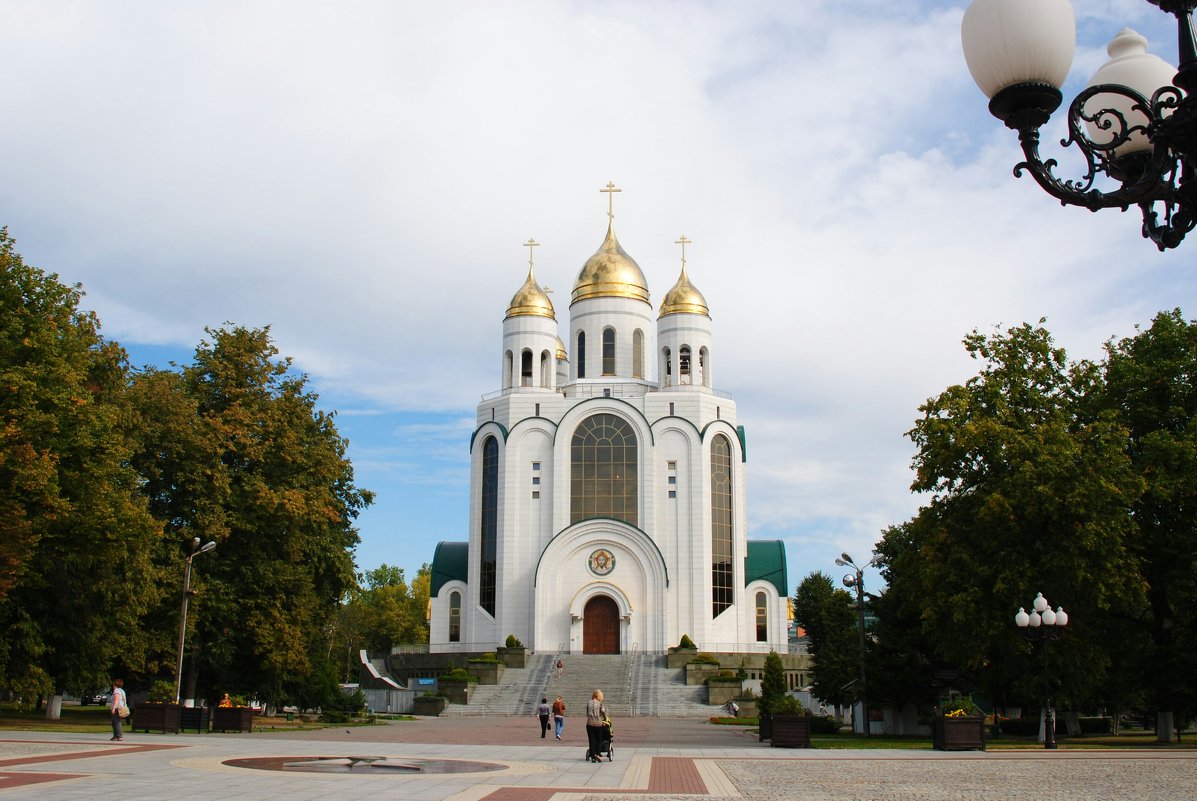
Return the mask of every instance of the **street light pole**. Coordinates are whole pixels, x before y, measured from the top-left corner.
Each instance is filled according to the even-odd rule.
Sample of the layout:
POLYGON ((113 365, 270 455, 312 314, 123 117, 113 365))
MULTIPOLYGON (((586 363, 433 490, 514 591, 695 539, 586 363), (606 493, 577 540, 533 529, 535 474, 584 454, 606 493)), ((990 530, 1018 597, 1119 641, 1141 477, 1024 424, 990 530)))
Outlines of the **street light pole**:
POLYGON ((193 560, 196 555, 208 552, 216 547, 216 542, 210 541, 201 546, 199 536, 192 540, 190 551, 185 562, 184 578, 180 614, 180 623, 178 639, 175 678, 175 704, 181 703, 181 680, 188 605, 191 592, 190 587, 190 580, 193 560))
MULTIPOLYGON (((859 673, 861 689, 862 732, 865 737, 869 737, 869 728, 865 658, 866 638, 865 629, 863 568, 857 566, 847 553, 843 553, 835 562, 839 567, 848 566, 855 570, 855 574, 848 574, 843 577, 843 584, 849 588, 855 587, 857 595, 859 658, 859 673)), ((875 556, 863 567, 870 567, 877 561, 875 556)))
POLYGON ((1052 706, 1050 682, 1046 653, 1048 641, 1061 635, 1069 620, 1068 614, 1060 607, 1054 612, 1040 591, 1032 603, 1033 611, 1029 614, 1021 606, 1015 617, 1016 624, 1028 639, 1035 643, 1040 653, 1043 672, 1045 704, 1044 721, 1044 749, 1057 749, 1055 735, 1055 719, 1052 706))

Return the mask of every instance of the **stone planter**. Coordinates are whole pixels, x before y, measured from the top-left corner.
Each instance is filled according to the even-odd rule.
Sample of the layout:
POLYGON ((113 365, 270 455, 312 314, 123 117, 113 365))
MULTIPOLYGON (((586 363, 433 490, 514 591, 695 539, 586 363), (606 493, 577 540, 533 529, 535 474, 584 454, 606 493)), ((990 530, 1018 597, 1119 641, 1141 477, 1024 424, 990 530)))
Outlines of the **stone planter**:
POLYGON ((667 666, 671 669, 680 669, 686 667, 687 663, 697 655, 698 651, 697 647, 689 648, 674 647, 669 649, 667 657, 667 666))
POLYGON ((210 709, 207 707, 182 707, 179 712, 180 720, 180 730, 185 731, 193 729, 198 733, 205 733, 209 731, 210 717, 210 709))
POLYGON ((804 747, 809 748, 811 744, 810 731, 810 716, 803 714, 797 715, 772 715, 771 738, 773 747, 804 747))
POLYGON ((172 703, 153 703, 143 702, 135 705, 129 719, 129 727, 133 730, 138 730, 148 732, 152 730, 164 733, 176 733, 180 731, 180 705, 172 703))
POLYGON ((467 679, 447 678, 441 678, 437 680, 440 693, 447 699, 449 703, 463 705, 469 703, 469 697, 473 689, 471 684, 467 679))
POLYGON ((252 732, 252 709, 248 707, 217 707, 212 710, 211 727, 213 731, 227 731, 252 732))
POLYGON ((951 717, 938 716, 932 720, 932 731, 933 747, 937 750, 985 750, 985 724, 983 716, 951 717))
POLYGON ((477 683, 481 685, 498 685, 506 666, 500 662, 477 662, 475 663, 467 663, 466 670, 473 676, 477 677, 477 683))
POLYGON ((517 668, 521 669, 526 667, 528 649, 522 646, 513 648, 501 647, 496 649, 496 653, 499 660, 502 664, 509 668, 517 668))
POLYGON ((722 669, 719 665, 715 665, 704 663, 689 663, 685 665, 685 676, 687 685, 692 686, 705 684, 708 679, 715 675, 722 669))
POLYGON ((412 714, 420 716, 439 716, 444 710, 447 705, 448 701, 444 696, 418 696, 413 699, 413 707, 412 714))
POLYGON ((772 727, 773 720, 771 715, 767 714, 760 714, 758 718, 758 741, 763 742, 771 739, 773 726, 772 727))
POLYGON ((736 704, 739 708, 739 717, 745 717, 750 718, 758 716, 758 699, 755 695, 754 696, 738 697, 733 699, 736 704))
POLYGON ((738 678, 718 678, 712 677, 707 680, 708 698, 708 705, 723 705, 739 696, 742 692, 742 681, 738 678))

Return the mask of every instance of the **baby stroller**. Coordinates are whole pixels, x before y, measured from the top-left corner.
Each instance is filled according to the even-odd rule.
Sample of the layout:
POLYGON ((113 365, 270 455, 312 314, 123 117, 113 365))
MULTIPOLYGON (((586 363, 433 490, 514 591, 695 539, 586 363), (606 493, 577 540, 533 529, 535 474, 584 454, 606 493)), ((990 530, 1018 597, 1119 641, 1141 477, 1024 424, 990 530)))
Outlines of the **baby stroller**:
POLYGON ((608 761, 613 761, 614 750, 613 743, 612 722, 608 717, 604 722, 599 736, 597 740, 598 755, 594 755, 588 746, 586 753, 585 759, 589 761, 596 756, 600 759, 602 755, 606 755, 608 761))

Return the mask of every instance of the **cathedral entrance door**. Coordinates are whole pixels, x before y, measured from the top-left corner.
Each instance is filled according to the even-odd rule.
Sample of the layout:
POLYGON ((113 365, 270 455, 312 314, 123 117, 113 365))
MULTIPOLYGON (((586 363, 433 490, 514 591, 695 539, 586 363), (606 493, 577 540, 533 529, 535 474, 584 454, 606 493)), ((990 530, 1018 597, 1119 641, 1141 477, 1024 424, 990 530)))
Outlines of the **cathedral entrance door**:
POLYGON ((584 607, 583 630, 583 654, 619 654, 619 611, 616 603, 610 596, 598 595, 589 600, 584 607))

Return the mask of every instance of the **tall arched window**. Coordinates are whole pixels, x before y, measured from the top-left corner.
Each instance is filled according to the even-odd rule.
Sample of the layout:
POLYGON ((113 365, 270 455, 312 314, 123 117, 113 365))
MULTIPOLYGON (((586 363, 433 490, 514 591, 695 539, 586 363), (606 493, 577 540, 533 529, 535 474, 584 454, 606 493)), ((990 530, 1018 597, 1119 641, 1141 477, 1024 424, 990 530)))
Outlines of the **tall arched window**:
POLYGON ((521 386, 528 387, 533 385, 533 357, 532 352, 528 349, 523 349, 521 356, 521 386))
POLYGON ((640 329, 636 329, 633 334, 633 343, 632 366, 633 377, 641 379, 644 377, 643 358, 643 333, 640 329))
POLYGON ((679 383, 683 384, 687 384, 691 383, 690 377, 691 369, 691 350, 688 345, 684 345, 679 348, 679 383))
POLYGON ((586 378, 586 362, 585 339, 585 331, 580 331, 577 336, 577 378, 586 378))
POLYGON ((711 448, 712 582, 713 616, 717 616, 731 606, 734 600, 733 541, 732 469, 730 442, 723 434, 714 436, 711 448))
POLYGON ((547 350, 541 352, 540 361, 540 386, 543 388, 550 388, 552 384, 552 361, 549 351, 547 350))
POLYGON ((497 520, 498 468, 499 464, 497 439, 492 436, 486 439, 483 445, 482 474, 482 489, 480 509, 480 574, 479 578, 480 606, 491 615, 495 616, 496 602, 497 547, 497 520))
POLYGON ((449 602, 449 610, 448 633, 449 642, 461 642, 461 593, 454 591, 450 593, 449 602))
POLYGON ((706 347, 701 347, 699 353, 699 369, 701 377, 701 384, 707 387, 711 386, 708 367, 709 361, 709 353, 706 347))
POLYGON ((756 595, 756 642, 766 642, 768 638, 767 596, 765 592, 758 592, 756 595))
POLYGON ((508 350, 505 355, 503 386, 504 390, 513 386, 514 365, 513 355, 512 351, 508 350))
POLYGON ((638 465, 636 436, 629 423, 612 414, 597 414, 581 421, 573 436, 571 447, 571 523, 595 517, 610 517, 638 526, 638 465))
POLYGON ((605 328, 602 332, 602 375, 616 375, 615 332, 613 328, 605 328))
POLYGON ((669 347, 664 347, 662 353, 663 353, 664 369, 664 377, 663 384, 668 387, 672 382, 672 375, 671 352, 669 347))

